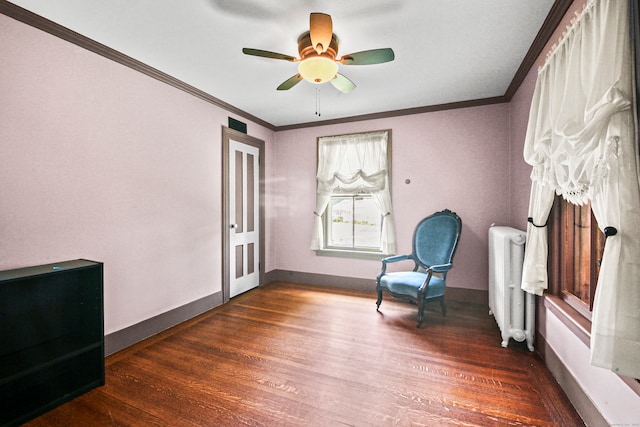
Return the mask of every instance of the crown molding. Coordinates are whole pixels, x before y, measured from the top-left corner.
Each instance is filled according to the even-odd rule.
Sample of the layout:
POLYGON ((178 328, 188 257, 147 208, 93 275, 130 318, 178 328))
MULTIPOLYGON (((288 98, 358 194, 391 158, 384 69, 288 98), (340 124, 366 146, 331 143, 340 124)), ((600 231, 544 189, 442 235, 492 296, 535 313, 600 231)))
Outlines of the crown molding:
POLYGON ((327 120, 289 125, 281 126, 276 127, 276 131, 281 131, 338 124, 361 121, 380 119, 433 112, 455 109, 474 107, 488 105, 503 103, 509 101, 503 96, 494 97, 471 100, 426 106, 404 109, 375 113, 353 116, 337 119, 327 120))
POLYGON ((0 13, 38 29, 128 67, 219 107, 231 113, 244 118, 275 132, 288 130, 386 118, 487 105, 509 102, 517 91, 527 74, 538 58, 571 4, 574 0, 556 0, 542 26, 505 93, 501 96, 397 110, 353 116, 337 119, 302 123, 290 125, 276 126, 240 109, 180 80, 122 53, 12 3, 6 0, 0 0, 0 13))
POLYGON ((142 62, 54 22, 5 0, 0 0, 0 13, 33 27, 111 60, 176 88, 248 120, 252 121, 273 131, 276 129, 274 125, 235 107, 203 91, 142 62))

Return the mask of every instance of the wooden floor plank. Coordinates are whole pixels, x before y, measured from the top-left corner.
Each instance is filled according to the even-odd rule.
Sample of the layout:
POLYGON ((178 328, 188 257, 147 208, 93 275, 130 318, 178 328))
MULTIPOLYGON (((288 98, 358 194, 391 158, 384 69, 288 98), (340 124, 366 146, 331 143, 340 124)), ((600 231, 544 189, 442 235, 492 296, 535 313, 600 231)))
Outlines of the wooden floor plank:
POLYGON ((500 334, 486 307, 449 301, 447 317, 442 316, 437 306, 427 309, 423 329, 416 328, 417 307, 386 298, 377 313, 374 293, 282 283, 275 283, 245 293, 223 306, 107 358, 106 365, 106 384, 30 422, 30 426, 164 425, 179 426, 479 426, 584 426, 579 417, 539 357, 517 344, 502 349, 500 334))

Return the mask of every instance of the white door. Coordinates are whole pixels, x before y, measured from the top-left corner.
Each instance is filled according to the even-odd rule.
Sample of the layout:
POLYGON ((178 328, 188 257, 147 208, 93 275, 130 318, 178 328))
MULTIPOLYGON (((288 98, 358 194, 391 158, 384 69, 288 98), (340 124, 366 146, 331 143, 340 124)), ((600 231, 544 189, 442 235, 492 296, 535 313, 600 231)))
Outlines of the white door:
POLYGON ((229 261, 230 298, 259 286, 259 264, 260 258, 259 231, 259 195, 259 148, 230 139, 229 144, 229 220, 230 227, 229 234, 230 263, 229 261))

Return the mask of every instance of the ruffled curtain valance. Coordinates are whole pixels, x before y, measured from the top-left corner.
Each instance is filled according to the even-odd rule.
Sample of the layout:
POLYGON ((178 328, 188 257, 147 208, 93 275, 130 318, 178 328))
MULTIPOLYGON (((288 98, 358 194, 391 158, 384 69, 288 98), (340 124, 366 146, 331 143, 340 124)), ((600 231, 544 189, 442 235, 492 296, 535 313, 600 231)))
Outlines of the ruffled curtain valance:
POLYGON ((321 178, 317 178, 318 187, 317 191, 324 193, 371 193, 383 190, 385 186, 387 171, 384 169, 368 175, 363 171, 359 169, 352 175, 345 175, 338 172, 327 180, 321 178))
POLYGON ((547 228, 533 226, 546 224, 555 193, 560 194, 569 202, 580 205, 590 200, 593 211, 600 228, 615 227, 619 233, 607 238, 594 302, 591 336, 591 360, 594 365, 605 367, 624 375, 640 377, 640 191, 638 168, 637 139, 633 114, 633 99, 632 62, 627 0, 592 0, 587 4, 580 20, 574 24, 540 70, 533 98, 524 150, 525 161, 532 166, 532 184, 529 213, 532 222, 528 225, 522 288, 540 296, 547 287, 547 228))
POLYGON ((323 137, 318 139, 318 158, 316 207, 311 249, 316 250, 324 248, 324 234, 322 217, 333 194, 371 194, 382 216, 382 251, 386 254, 395 253, 395 236, 389 184, 389 167, 387 163, 388 135, 386 131, 357 134, 323 137))

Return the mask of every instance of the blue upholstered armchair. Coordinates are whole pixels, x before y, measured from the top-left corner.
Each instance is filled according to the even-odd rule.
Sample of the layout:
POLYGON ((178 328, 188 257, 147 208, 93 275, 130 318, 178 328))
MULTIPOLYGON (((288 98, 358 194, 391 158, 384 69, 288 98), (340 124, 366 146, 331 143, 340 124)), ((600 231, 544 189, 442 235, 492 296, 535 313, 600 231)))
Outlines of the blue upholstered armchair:
POLYGON ((383 290, 397 298, 408 300, 418 304, 418 328, 422 324, 426 302, 439 300, 443 315, 447 315, 444 300, 447 273, 452 267, 452 263, 460 235, 462 226, 461 218, 454 212, 446 209, 429 216, 420 221, 414 232, 412 253, 408 255, 401 255, 389 257, 382 260, 382 270, 377 277, 377 284, 376 289, 378 297, 376 302, 378 311, 382 300, 383 290), (412 271, 387 272, 387 264, 407 260, 412 260, 414 265, 412 271))

